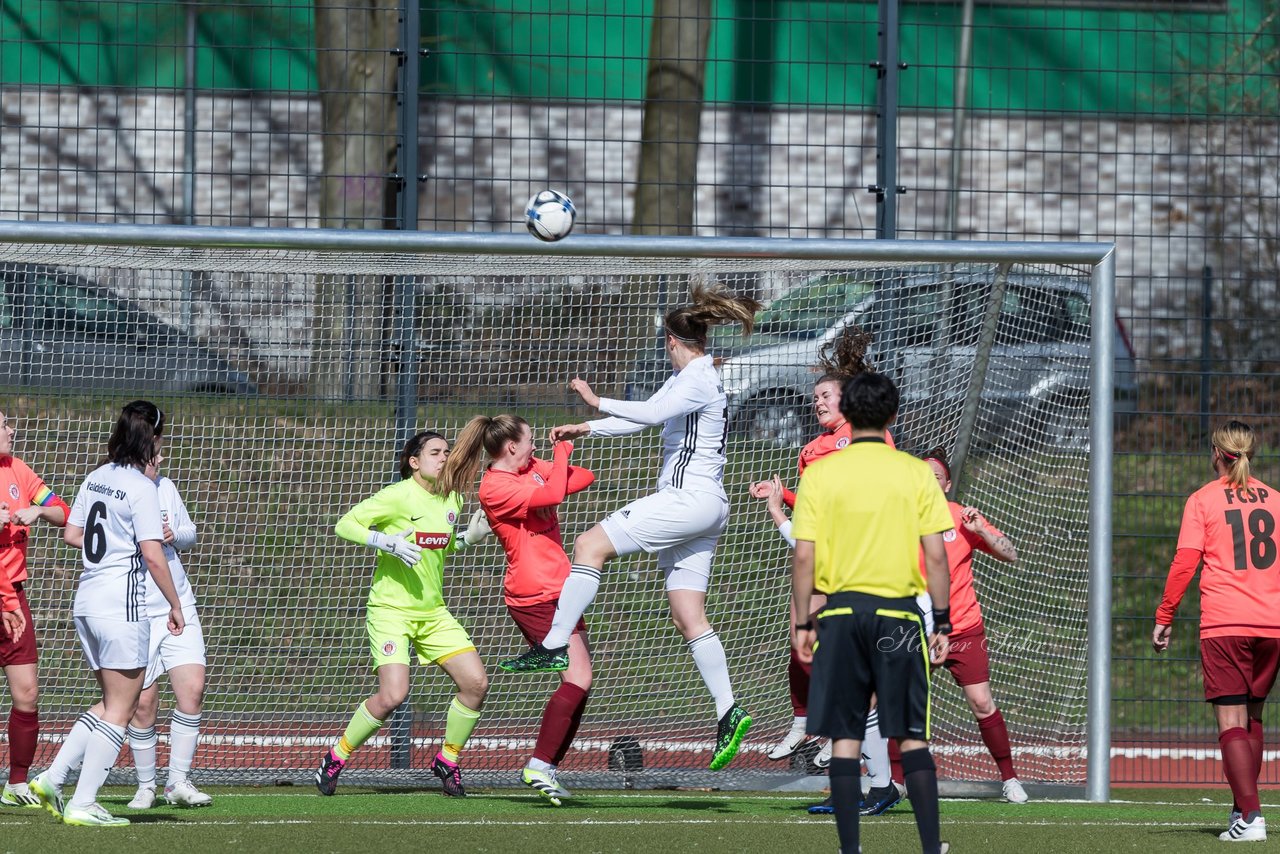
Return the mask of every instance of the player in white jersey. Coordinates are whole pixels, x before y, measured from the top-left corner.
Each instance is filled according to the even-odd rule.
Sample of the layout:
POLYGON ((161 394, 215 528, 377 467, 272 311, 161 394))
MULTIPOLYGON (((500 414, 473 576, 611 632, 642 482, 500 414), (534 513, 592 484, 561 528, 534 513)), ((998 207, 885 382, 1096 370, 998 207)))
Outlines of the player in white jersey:
POLYGON ((526 653, 499 666, 513 672, 564 671, 568 665, 568 640, 573 629, 598 592, 601 570, 608 559, 641 551, 658 554, 658 566, 664 573, 673 622, 684 638, 714 702, 719 724, 710 770, 720 770, 734 758, 752 718, 735 702, 723 646, 706 618, 705 603, 714 551, 727 522, 729 505, 722 483, 727 432, 727 404, 720 378, 706 349, 708 328, 721 323, 738 322, 750 334, 759 303, 721 290, 694 288, 691 305, 669 312, 665 318, 666 350, 675 371, 659 391, 644 403, 599 398, 585 381, 577 377, 569 385, 589 405, 611 417, 553 428, 551 442, 587 436, 620 437, 662 424, 663 464, 655 493, 628 504, 576 539, 571 570, 562 590, 549 634, 526 653))
POLYGON ((138 780, 138 790, 128 806, 133 809, 148 809, 156 802, 156 725, 160 675, 167 673, 176 701, 176 709, 171 713, 169 762, 163 796, 170 805, 198 808, 212 804, 211 796, 197 789, 189 776, 197 746, 205 683, 206 650, 194 593, 179 553, 196 545, 197 529, 174 482, 157 471, 164 457, 159 453, 144 473, 157 484, 163 527, 163 548, 182 607, 186 625, 181 635, 171 635, 166 629, 169 605, 153 579, 147 579, 146 608, 151 623, 148 662, 142 694, 127 732, 138 780))
POLYGON ((81 549, 83 569, 77 584, 73 616, 84 655, 102 690, 102 700, 77 720, 49 769, 28 783, 30 788, 50 812, 72 826, 128 826, 129 820, 112 816, 95 799, 125 741, 126 726, 136 709, 147 664, 151 623, 147 615, 145 573, 149 571, 168 605, 167 630, 181 635, 186 621, 162 546, 163 526, 156 484, 143 473, 159 451, 164 423, 163 413, 149 401, 134 401, 124 407, 108 442, 108 461, 88 476, 76 496, 64 534, 64 541, 81 549), (84 764, 72 799, 64 804, 61 787, 71 770, 84 764))

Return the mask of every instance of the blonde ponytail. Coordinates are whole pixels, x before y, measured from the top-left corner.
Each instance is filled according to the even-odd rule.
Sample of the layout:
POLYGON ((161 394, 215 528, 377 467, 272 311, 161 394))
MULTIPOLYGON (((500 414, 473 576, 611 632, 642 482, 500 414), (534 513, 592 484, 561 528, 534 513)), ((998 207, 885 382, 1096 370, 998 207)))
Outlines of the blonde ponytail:
POLYGON ((1212 443, 1228 467, 1227 477, 1230 484, 1241 489, 1246 486, 1251 476, 1250 458, 1254 454, 1256 442, 1254 434, 1250 427, 1242 422, 1234 420, 1213 432, 1212 443))
POLYGON ((482 452, 487 452, 490 458, 496 458, 502 451, 503 445, 509 441, 518 441, 527 425, 526 420, 518 416, 503 414, 493 417, 480 415, 472 418, 462 430, 433 488, 436 494, 446 496, 454 492, 463 495, 468 495, 474 486, 482 463, 482 452))
POLYGON ((705 351, 709 327, 725 323, 738 323, 743 326, 745 335, 749 336, 753 330, 755 315, 763 306, 755 299, 736 295, 724 288, 696 286, 691 291, 691 305, 669 311, 664 320, 664 326, 667 333, 701 351, 705 351))

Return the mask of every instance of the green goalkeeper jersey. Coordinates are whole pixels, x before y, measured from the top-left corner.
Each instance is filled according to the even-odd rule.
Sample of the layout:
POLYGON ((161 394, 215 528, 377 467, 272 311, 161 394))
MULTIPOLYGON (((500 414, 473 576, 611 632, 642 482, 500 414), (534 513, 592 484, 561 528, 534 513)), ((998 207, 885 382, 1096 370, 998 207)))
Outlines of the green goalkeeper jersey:
POLYGON ((412 477, 385 488, 358 504, 339 520, 335 528, 337 535, 364 546, 372 528, 393 536, 410 529, 415 533, 404 537, 413 540, 423 549, 421 558, 415 566, 409 567, 392 555, 379 551, 367 606, 387 607, 423 615, 444 607, 442 588, 444 557, 458 547, 454 532, 461 510, 461 498, 456 493, 443 498, 425 489, 412 477))

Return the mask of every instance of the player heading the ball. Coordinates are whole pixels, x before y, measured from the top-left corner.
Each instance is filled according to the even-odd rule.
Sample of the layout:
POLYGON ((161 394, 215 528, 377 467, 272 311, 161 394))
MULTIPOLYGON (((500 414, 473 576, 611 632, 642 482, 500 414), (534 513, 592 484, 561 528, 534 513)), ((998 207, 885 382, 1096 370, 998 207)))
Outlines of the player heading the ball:
POLYGON ((585 403, 611 417, 553 428, 552 442, 586 436, 614 437, 633 434, 654 426, 662 426, 663 461, 656 492, 627 505, 575 539, 572 568, 561 592, 551 628, 539 645, 499 666, 511 672, 561 671, 569 666, 568 644, 572 631, 597 594, 603 565, 613 557, 641 552, 656 553, 664 575, 673 622, 683 637, 715 704, 719 725, 710 770, 719 770, 733 760, 752 719, 735 701, 723 646, 706 618, 705 603, 715 548, 727 524, 729 503, 723 487, 728 408, 720 377, 706 349, 708 330, 719 323, 740 323, 750 335, 760 303, 720 289, 696 287, 690 305, 670 311, 665 318, 665 348, 675 372, 652 397, 640 403, 598 397, 584 379, 574 378, 569 385, 585 403))

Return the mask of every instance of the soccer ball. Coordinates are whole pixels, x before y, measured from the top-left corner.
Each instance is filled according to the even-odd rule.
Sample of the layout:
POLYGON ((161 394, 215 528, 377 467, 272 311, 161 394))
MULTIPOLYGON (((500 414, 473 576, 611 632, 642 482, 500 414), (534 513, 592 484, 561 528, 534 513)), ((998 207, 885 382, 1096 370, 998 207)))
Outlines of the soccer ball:
POLYGON ((566 195, 557 191, 548 189, 536 193, 526 204, 526 225, 531 234, 544 241, 557 241, 567 236, 571 231, 575 222, 576 210, 572 200, 566 195))

